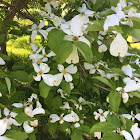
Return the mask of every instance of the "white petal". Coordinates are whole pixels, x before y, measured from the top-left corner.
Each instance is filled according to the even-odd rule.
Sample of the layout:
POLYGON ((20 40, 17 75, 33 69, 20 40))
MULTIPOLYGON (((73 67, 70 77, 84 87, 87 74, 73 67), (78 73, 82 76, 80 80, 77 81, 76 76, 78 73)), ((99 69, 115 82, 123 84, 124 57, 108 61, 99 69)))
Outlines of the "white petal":
POLYGON ((51 123, 55 123, 55 122, 60 120, 59 116, 56 114, 51 114, 50 116, 51 120, 50 121, 51 123))
POLYGON ((137 115, 136 113, 135 118, 140 121, 140 113, 138 114, 137 115))
POLYGON ((73 36, 71 35, 65 35, 64 40, 74 41, 73 40, 73 36))
POLYGON ((70 65, 65 69, 68 73, 73 74, 75 74, 77 71, 77 66, 75 66, 72 64, 70 65))
POLYGON ((76 15, 73 19, 72 17, 71 24, 71 30, 74 36, 82 36, 83 34, 83 28, 85 21, 85 17, 83 16, 76 15))
POLYGON ((26 114, 31 117, 32 111, 33 110, 29 107, 26 107, 24 110, 25 114, 26 114))
POLYGON ((45 10, 49 13, 51 13, 52 12, 51 7, 49 3, 45 4, 45 10))
POLYGON ((70 109, 69 103, 68 102, 64 102, 64 105, 61 107, 65 109, 70 109))
POLYGON ((47 57, 49 57, 56 56, 56 55, 52 50, 48 55, 47 53, 47 57))
POLYGON ((102 77, 106 77, 106 73, 102 70, 101 69, 97 69, 97 70, 100 74, 102 77))
POLYGON ((82 7, 79 7, 78 12, 80 12, 80 13, 85 11, 86 9, 86 4, 84 3, 83 2, 82 7))
POLYGON ((53 85, 56 86, 60 85, 61 81, 62 81, 63 75, 64 74, 60 73, 53 76, 54 81, 53 79, 53 85))
POLYGON ((113 41, 112 42, 110 46, 110 54, 113 56, 118 56, 122 57, 126 56, 128 48, 127 42, 122 36, 120 33, 117 33, 117 35, 113 41))
POLYGON ((80 127, 80 124, 79 123, 75 123, 74 126, 76 128, 80 127))
POLYGON ((31 45, 33 52, 36 52, 38 49, 37 45, 33 43, 29 44, 31 45))
POLYGON ((33 120, 35 121, 30 121, 30 125, 34 127, 37 127, 38 125, 38 120, 33 120))
POLYGON ((138 123, 134 123, 136 124, 132 125, 131 129, 130 129, 132 133, 135 140, 139 140, 138 139, 140 136, 140 128, 138 128, 138 123))
POLYGON ((38 24, 39 29, 43 28, 45 25, 45 21, 41 22, 40 22, 39 26, 38 24))
POLYGON ((65 79, 67 82, 71 82, 73 79, 71 75, 72 74, 67 73, 65 74, 64 75, 65 79))
POLYGON ((62 64, 58 64, 58 69, 61 73, 64 69, 64 66, 62 64))
POLYGON ((34 115, 41 114, 45 114, 45 110, 42 108, 35 108, 32 112, 31 114, 32 118, 34 115))
POLYGON ((133 75, 132 72, 133 72, 131 67, 128 63, 128 65, 126 65, 121 68, 124 73, 130 77, 134 76, 133 75))
POLYGON ((101 139, 101 132, 94 132, 94 137, 98 137, 96 138, 101 139))
POLYGON ((53 22, 56 27, 58 27, 61 23, 61 19, 57 16, 56 15, 53 19, 53 22))
POLYGON ((66 60, 66 61, 68 64, 73 63, 75 64, 79 62, 79 58, 77 48, 74 44, 73 46, 73 51, 72 52, 66 60))
POLYGON ((73 119, 72 114, 67 114, 67 115, 63 117, 63 120, 67 122, 73 122, 73 119))
POLYGON ((95 68, 92 64, 84 62, 84 68, 88 70, 95 68))
POLYGON ((4 110, 4 115, 7 116, 10 114, 10 110, 9 109, 5 107, 4 110))
POLYGON ((8 124, 6 120, 0 120, 0 136, 4 134, 6 132, 7 128, 7 124, 8 124))
POLYGON ((53 0, 49 3, 55 8, 59 6, 57 2, 53 0))
POLYGON ((40 64, 40 68, 44 73, 48 73, 50 69, 50 67, 48 67, 48 65, 44 63, 42 63, 40 64))
POLYGON ((17 126, 21 126, 23 124, 19 124, 15 119, 11 118, 10 118, 12 122, 13 125, 17 126))
POLYGON ((133 117, 129 114, 123 114, 122 113, 123 117, 130 119, 133 117))
POLYGON ((5 61, 0 57, 0 65, 5 65, 5 61))
POLYGON ((81 37, 79 37, 79 41, 81 41, 85 43, 90 47, 91 47, 90 41, 83 36, 81 37))
POLYGON ((14 103, 11 105, 17 108, 22 108, 23 106, 23 104, 21 103, 14 103))
POLYGON ((36 37, 37 33, 37 30, 33 30, 31 36, 31 41, 34 41, 36 37))
POLYGON ((37 24, 33 24, 31 28, 33 31, 37 26, 37 24))
POLYGON ((54 86, 53 82, 54 84, 54 77, 53 79, 54 76, 50 74, 42 74, 42 77, 45 83, 50 86, 54 86))
POLYGON ((33 66, 35 71, 38 73, 40 70, 40 69, 37 63, 32 63, 33 66))
POLYGON ((41 75, 37 74, 37 76, 33 76, 34 80, 36 81, 40 81, 41 79, 41 75))
POLYGON ((34 128, 30 126, 29 127, 28 121, 25 121, 23 124, 24 131, 27 133, 32 133, 34 130, 34 128))
POLYGON ((48 32, 46 30, 39 30, 39 31, 47 40, 48 32))
POLYGON ((124 130, 122 130, 121 133, 125 138, 127 140, 133 140, 133 139, 130 133, 124 130))
POLYGON ((96 71, 96 69, 90 69, 89 74, 94 74, 96 71))
POLYGON ((140 83, 136 83, 136 81, 132 80, 131 80, 128 82, 127 83, 124 89, 125 89, 126 92, 130 92, 135 91, 140 89, 140 83))
POLYGON ((106 121, 105 117, 104 116, 100 116, 100 122, 102 122, 106 121))
POLYGON ((107 51, 107 48, 105 44, 102 45, 101 44, 98 48, 98 51, 101 53, 107 51))
POLYGON ((129 97, 130 96, 126 93, 122 93, 123 103, 126 103, 128 101, 129 97))

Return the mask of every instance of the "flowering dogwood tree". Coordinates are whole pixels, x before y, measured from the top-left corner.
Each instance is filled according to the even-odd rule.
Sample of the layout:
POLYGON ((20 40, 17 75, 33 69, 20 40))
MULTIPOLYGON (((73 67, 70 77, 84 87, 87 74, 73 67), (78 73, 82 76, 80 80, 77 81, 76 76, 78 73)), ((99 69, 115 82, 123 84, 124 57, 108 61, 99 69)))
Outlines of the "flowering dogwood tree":
MULTIPOLYGON (((138 10, 140 2, 139 0, 86 0, 82 1, 74 0, 72 3, 74 8, 70 13, 68 18, 64 18, 63 14, 58 16, 54 10, 60 8, 59 1, 49 0, 43 0, 44 10, 40 12, 41 18, 38 25, 34 23, 30 29, 32 54, 29 55, 31 64, 27 70, 16 69, 15 71, 7 68, 6 62, 7 58, 4 54, 0 54, 0 140, 9 140, 42 139, 43 132, 53 136, 55 135, 64 134, 61 139, 71 138, 73 140, 94 139, 111 140, 139 140, 140 136, 140 55, 134 52, 127 40, 128 36, 132 36, 133 40, 136 42, 140 41, 140 11, 138 10), (37 35, 41 35, 40 43, 43 47, 39 47, 32 42, 36 39, 37 35), (25 93, 24 88, 31 88, 25 93), (18 86, 25 85, 20 89, 18 86), (41 133, 39 139, 38 134, 41 133)), ((65 4, 69 4, 67 1, 65 4)))

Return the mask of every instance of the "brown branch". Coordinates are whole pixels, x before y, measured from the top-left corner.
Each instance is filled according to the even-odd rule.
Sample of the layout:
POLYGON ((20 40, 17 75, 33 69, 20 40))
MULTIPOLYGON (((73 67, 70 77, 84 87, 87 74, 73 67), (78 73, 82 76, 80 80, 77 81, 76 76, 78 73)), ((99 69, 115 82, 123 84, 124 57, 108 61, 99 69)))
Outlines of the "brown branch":
POLYGON ((12 80, 18 84, 24 87, 34 90, 39 91, 38 89, 31 87, 27 85, 23 84, 16 80, 11 78, 11 80, 12 80))
POLYGON ((127 42, 131 44, 140 43, 140 41, 135 41, 137 42, 127 42))
POLYGON ((108 89, 99 85, 95 83, 93 85, 97 86, 98 87, 107 91, 111 92, 112 91, 108 89))
MULTIPOLYGON (((34 22, 37 23, 38 21, 32 16, 30 15, 32 14, 27 15, 26 13, 20 11, 17 7, 10 4, 2 0, 0 0, 0 3, 5 5, 11 8, 13 9, 11 10, 15 10, 21 15, 27 19, 29 19, 34 22)), ((28 13, 29 13, 29 12, 28 11, 28 13)), ((8 15, 7 14, 7 16, 8 16, 8 15)))
POLYGON ((81 64, 80 63, 78 64, 81 69, 83 72, 85 77, 87 77, 87 74, 81 64))
POLYGON ((96 48, 100 46, 109 42, 111 43, 110 39, 106 41, 105 40, 102 44, 95 46, 92 47, 95 48, 96 48))

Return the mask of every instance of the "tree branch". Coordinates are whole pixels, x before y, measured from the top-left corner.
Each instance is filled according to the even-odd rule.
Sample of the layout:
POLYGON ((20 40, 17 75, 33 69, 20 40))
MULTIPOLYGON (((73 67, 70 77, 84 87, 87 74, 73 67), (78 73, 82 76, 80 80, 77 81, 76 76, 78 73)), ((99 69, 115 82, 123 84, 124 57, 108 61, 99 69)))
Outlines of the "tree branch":
POLYGON ((98 87, 107 91, 111 92, 112 91, 99 85, 95 83, 93 85, 97 86, 98 87))
POLYGON ((19 11, 17 7, 10 4, 2 0, 0 0, 0 3, 6 5, 8 7, 14 8, 18 13, 27 19, 29 19, 34 22, 37 23, 38 22, 33 16, 29 15, 25 14, 27 13, 21 12, 20 9, 19 11))

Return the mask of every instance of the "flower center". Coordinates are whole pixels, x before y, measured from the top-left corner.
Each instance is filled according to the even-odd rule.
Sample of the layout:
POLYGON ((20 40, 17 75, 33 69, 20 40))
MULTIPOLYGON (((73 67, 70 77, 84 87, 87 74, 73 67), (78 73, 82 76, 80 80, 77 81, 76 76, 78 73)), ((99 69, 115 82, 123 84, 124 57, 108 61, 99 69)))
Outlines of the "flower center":
POLYGON ((63 117, 61 116, 59 118, 61 122, 63 119, 63 117))
POLYGON ((61 72, 65 75, 67 73, 66 70, 64 70, 61 72))
POLYGON ((34 29, 38 31, 39 29, 39 27, 37 27, 34 29))
POLYGON ((103 112, 102 114, 101 112, 101 116, 104 116, 103 112))
POLYGON ((132 77, 131 80, 135 80, 135 77, 132 77))
POLYGON ((88 26, 92 24, 88 22, 87 24, 88 26))
POLYGON ((78 41, 79 40, 77 36, 75 36, 71 39, 74 41, 78 41))
POLYGON ((11 115, 7 115, 6 117, 7 119, 11 118, 11 115))
POLYGON ((86 12, 81 12, 82 15, 86 14, 84 13, 86 12))
POLYGON ((42 60, 40 59, 36 62, 38 63, 42 63, 42 60))
POLYGON ((41 71, 38 72, 39 75, 42 75, 43 73, 42 69, 41 71))
POLYGON ((30 103, 29 101, 29 105, 33 105, 33 104, 32 100, 30 103))
POLYGON ((45 53, 43 56, 44 58, 48 56, 46 55, 45 53))
POLYGON ((126 92, 125 91, 123 88, 119 91, 122 93, 126 92))
POLYGON ((135 118, 135 114, 132 114, 132 117, 135 118))

